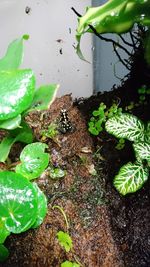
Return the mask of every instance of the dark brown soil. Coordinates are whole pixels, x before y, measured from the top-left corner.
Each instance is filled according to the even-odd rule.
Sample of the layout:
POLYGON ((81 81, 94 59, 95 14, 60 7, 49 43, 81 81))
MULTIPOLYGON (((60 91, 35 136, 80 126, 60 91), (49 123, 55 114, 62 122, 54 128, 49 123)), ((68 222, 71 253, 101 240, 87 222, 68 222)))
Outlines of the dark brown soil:
MULTIPOLYGON (((126 197, 121 197, 113 187, 112 181, 120 166, 129 161, 135 160, 131 145, 127 141, 124 150, 118 151, 115 147, 117 140, 104 131, 97 137, 91 137, 87 130, 87 122, 93 110, 97 108, 100 102, 104 102, 108 107, 111 106, 113 100, 119 99, 121 107, 125 108, 131 100, 138 104, 139 98, 137 92, 137 88, 144 84, 150 86, 149 78, 146 71, 140 76, 140 68, 131 71, 131 76, 121 87, 110 92, 93 96, 87 100, 81 99, 73 103, 69 95, 56 99, 48 111, 41 113, 36 112, 29 115, 26 119, 33 130, 37 140, 46 142, 52 158, 53 165, 58 166, 66 171, 65 177, 60 179, 55 180, 51 179, 48 170, 36 181, 47 197, 48 201, 48 213, 42 225, 37 230, 31 230, 19 235, 12 235, 7 238, 6 245, 10 251, 10 257, 6 262, 0 265, 2 267, 59 267, 63 261, 68 260, 80 262, 80 266, 89 267, 150 267, 150 192, 149 188, 150 182, 146 183, 143 189, 136 193, 126 197), (64 134, 60 132, 53 140, 49 138, 43 139, 41 134, 41 130, 46 129, 50 123, 59 119, 61 109, 67 109, 69 118, 73 126, 71 131, 64 134), (53 209, 53 205, 58 205, 64 209, 69 221, 69 232, 73 241, 73 250, 66 254, 64 250, 59 244, 56 235, 59 230, 67 231, 66 224, 61 212, 57 209, 53 209), (97 173, 93 176, 95 168, 97 173)), ((150 102, 147 98, 147 104, 143 104, 139 106, 135 106, 131 112, 146 122, 149 118, 148 108, 150 102)), ((15 153, 16 160, 18 156, 15 149, 15 153)))

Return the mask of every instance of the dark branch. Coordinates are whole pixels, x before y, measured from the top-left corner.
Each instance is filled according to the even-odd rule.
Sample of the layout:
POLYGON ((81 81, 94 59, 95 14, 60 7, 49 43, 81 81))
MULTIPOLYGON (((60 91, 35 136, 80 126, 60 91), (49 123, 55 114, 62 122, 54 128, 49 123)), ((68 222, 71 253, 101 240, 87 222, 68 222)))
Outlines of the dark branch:
POLYGON ((119 36, 123 42, 129 46, 133 47, 133 44, 130 43, 126 41, 122 35, 120 33, 119 36))
POLYGON ((117 42, 112 39, 104 37, 96 31, 96 29, 91 25, 89 25, 89 28, 94 32, 96 36, 100 38, 102 40, 107 41, 105 42, 110 42, 114 45, 125 51, 128 55, 129 56, 133 55, 129 52, 128 51, 128 50, 117 42))
POLYGON ((132 32, 130 30, 129 34, 130 32, 130 37, 132 41, 134 50, 136 50, 136 44, 134 40, 132 32))
POLYGON ((74 7, 71 8, 75 14, 79 17, 82 17, 82 15, 77 12, 74 7))
POLYGON ((116 54, 120 62, 130 71, 130 66, 129 68, 128 64, 125 63, 119 54, 117 50, 115 45, 113 43, 113 47, 116 54))

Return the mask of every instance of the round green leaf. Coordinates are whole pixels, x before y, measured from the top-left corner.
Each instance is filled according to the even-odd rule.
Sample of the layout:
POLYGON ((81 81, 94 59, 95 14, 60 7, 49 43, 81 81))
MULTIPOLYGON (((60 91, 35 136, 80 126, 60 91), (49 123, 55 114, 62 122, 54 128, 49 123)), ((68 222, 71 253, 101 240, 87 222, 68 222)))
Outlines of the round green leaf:
POLYGON ((40 176, 41 173, 45 170, 48 165, 49 161, 49 154, 44 152, 44 151, 47 146, 48 145, 38 142, 27 145, 25 148, 24 148, 20 156, 21 161, 22 163, 16 166, 16 172, 21 174, 29 179, 34 179, 40 176))
POLYGON ((15 117, 21 113, 25 110, 31 105, 34 93, 35 85, 35 79, 32 70, 12 70, 10 71, 0 71, 0 120, 7 120, 7 119, 15 117))
POLYGON ((36 183, 33 183, 33 185, 37 193, 38 203, 37 217, 36 220, 32 226, 32 228, 36 228, 42 223, 44 218, 45 218, 47 211, 47 200, 45 195, 44 194, 37 185, 36 183))
POLYGON ((25 231, 31 227, 35 221, 36 220, 38 204, 37 199, 37 193, 35 189, 31 183, 24 177, 19 174, 12 172, 6 171, 2 171, 4 172, 0 172, 0 217, 4 224, 7 230, 13 233, 19 233, 25 231))

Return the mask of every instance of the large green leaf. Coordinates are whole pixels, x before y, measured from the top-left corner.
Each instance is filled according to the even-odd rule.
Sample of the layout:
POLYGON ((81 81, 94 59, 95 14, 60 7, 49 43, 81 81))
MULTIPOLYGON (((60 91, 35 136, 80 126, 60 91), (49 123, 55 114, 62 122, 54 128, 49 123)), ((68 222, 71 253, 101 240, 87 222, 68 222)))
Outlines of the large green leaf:
POLYGON ((112 134, 118 138, 123 138, 127 139, 131 141, 144 141, 144 130, 145 130, 143 122, 137 118, 137 117, 130 114, 123 113, 119 115, 114 115, 112 118, 108 119, 106 123, 105 124, 105 128, 108 133, 112 134))
POLYGON ((5 55, 1 60, 0 58, 0 71, 4 70, 8 70, 17 69, 20 65, 22 61, 23 55, 23 40, 27 38, 22 37, 13 41, 8 47, 7 51, 5 55))
POLYGON ((136 23, 146 26, 150 26, 150 15, 149 0, 135 0, 137 1, 129 0, 111 0, 98 7, 87 8, 85 15, 81 16, 78 20, 78 26, 76 36, 77 42, 77 53, 80 58, 84 59, 83 55, 80 48, 80 44, 81 36, 87 32, 93 32, 93 29, 91 29, 91 25, 95 29, 97 33, 101 34, 106 33, 115 33, 120 34, 128 32, 133 26, 136 23))
POLYGON ((32 70, 14 70, 10 71, 1 71, 0 74, 0 120, 7 120, 7 119, 15 117, 20 114, 30 106, 32 102, 34 93, 35 85, 35 79, 32 70))
POLYGON ((42 86, 38 89, 35 92, 35 93, 32 104, 31 109, 28 111, 37 110, 44 110, 48 109, 54 100, 58 89, 59 87, 59 85, 53 84, 49 85, 42 86))
POLYGON ((135 192, 142 187, 145 182, 147 181, 149 173, 148 168, 144 168, 141 164, 137 163, 127 163, 126 165, 122 166, 118 174, 115 176, 114 181, 114 185, 116 188, 120 193, 120 194, 125 195, 129 193, 133 193, 135 192))
POLYGON ((150 162, 150 144, 141 142, 133 144, 133 147, 137 158, 139 158, 143 160, 146 160, 150 162))
POLYGON ((16 117, 2 121, 0 121, 0 129, 3 129, 12 130, 19 127, 21 122, 21 115, 20 114, 16 116, 18 117, 16 117))
POLYGON ((33 183, 33 185, 37 193, 38 203, 38 207, 36 220, 32 226, 32 228, 36 228, 43 222, 43 218, 44 219, 47 212, 47 200, 45 195, 44 194, 37 185, 36 183, 33 183))
POLYGON ((24 177, 19 174, 12 172, 6 171, 2 171, 4 172, 0 172, 0 217, 1 219, 4 223, 7 230, 13 233, 19 233, 25 231, 31 227, 35 221, 36 220, 38 204, 37 197, 37 193, 35 189, 31 183, 24 177))
POLYGON ((47 146, 46 144, 38 142, 34 143, 33 143, 26 146, 21 153, 20 157, 21 163, 22 164, 18 164, 16 168, 16 172, 21 174, 31 180, 32 179, 34 179, 40 176, 41 173, 45 170, 48 165, 49 161, 49 154, 44 152, 44 151, 47 146))

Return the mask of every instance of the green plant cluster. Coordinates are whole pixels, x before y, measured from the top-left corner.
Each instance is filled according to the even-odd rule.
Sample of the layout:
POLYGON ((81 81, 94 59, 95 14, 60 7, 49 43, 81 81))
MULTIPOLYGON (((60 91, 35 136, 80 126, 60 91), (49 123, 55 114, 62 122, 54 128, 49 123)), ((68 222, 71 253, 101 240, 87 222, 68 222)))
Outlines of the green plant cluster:
POLYGON ((23 40, 27 39, 25 35, 23 37, 12 42, 9 46, 7 50, 6 54, 0 61, 0 129, 8 130, 8 135, 4 138, 0 144, 0 162, 5 162, 9 154, 11 148, 14 143, 19 141, 27 144, 32 143, 33 139, 32 131, 26 123, 24 118, 27 113, 34 110, 44 110, 48 108, 53 101, 55 97, 57 91, 58 85, 54 85, 56 84, 42 86, 36 90, 35 77, 33 71, 30 69, 19 69, 23 56, 23 40))
POLYGON ((114 185, 119 192, 123 195, 125 195, 129 193, 133 193, 140 189, 147 180, 149 176, 150 158, 150 121, 146 125, 139 119, 135 116, 127 113, 123 113, 119 115, 115 115, 111 118, 106 121, 105 128, 108 133, 112 134, 116 137, 126 139, 133 142, 133 147, 135 154, 136 160, 134 163, 130 162, 121 167, 119 173, 115 176, 114 181, 114 185))
POLYGON ((5 260, 9 254, 3 243, 5 242, 5 240, 10 233, 18 234, 27 230, 30 228, 35 228, 39 226, 42 222, 46 214, 47 210, 47 201, 45 196, 37 185, 36 183, 31 183, 30 180, 39 177, 48 165, 49 161, 49 155, 44 152, 46 145, 42 143, 37 142, 37 143, 30 144, 25 147, 20 156, 21 163, 16 167, 16 172, 8 171, 1 171, 0 174, 0 249, 2 246, 3 249, 0 254, 0 261, 5 260))
POLYGON ((106 110, 107 107, 106 106, 104 103, 100 103, 100 105, 98 109, 93 111, 92 114, 93 115, 90 120, 88 124, 89 128, 88 129, 90 133, 97 136, 100 132, 104 130, 104 124, 108 118, 110 118, 115 114, 120 114, 122 112, 122 108, 119 108, 117 104, 115 103, 114 102, 110 108, 106 110))
POLYGON ((1 171, 0 174, 0 261, 4 261, 8 256, 9 252, 5 246, 4 243, 7 237, 12 233, 18 234, 27 230, 30 228, 36 228, 42 223, 47 211, 47 201, 45 196, 37 185, 36 183, 29 181, 40 176, 47 167, 49 163, 49 154, 44 152, 48 145, 39 142, 33 143, 33 135, 31 130, 25 121, 25 115, 29 112, 35 110, 43 110, 47 109, 54 99, 58 86, 56 85, 46 85, 36 89, 34 73, 29 69, 19 69, 23 55, 23 41, 28 39, 27 34, 21 38, 14 41, 10 44, 4 57, 0 61, 0 129, 6 130, 6 135, 0 144, 0 162, 5 162, 7 159, 11 148, 14 143, 18 141, 23 142, 27 144, 20 154, 20 162, 16 167, 15 172, 11 171, 1 171))
MULTIPOLYGON (((64 211, 62 207, 58 206, 53 206, 53 210, 55 208, 59 209, 63 216, 66 224, 67 232, 62 231, 58 231, 57 234, 57 238, 62 248, 64 248, 65 251, 68 252, 72 250, 73 250, 73 244, 72 239, 68 232, 69 227, 69 223, 65 212, 64 211)), ((62 263, 61 262, 61 267, 80 267, 80 264, 76 262, 72 262, 67 260, 68 261, 66 261, 62 263)))
POLYGON ((51 139, 54 140, 55 140, 55 139, 58 134, 58 130, 57 129, 58 127, 56 123, 50 123, 50 126, 49 124, 48 129, 45 129, 41 131, 42 139, 42 140, 46 138, 46 137, 51 139))

